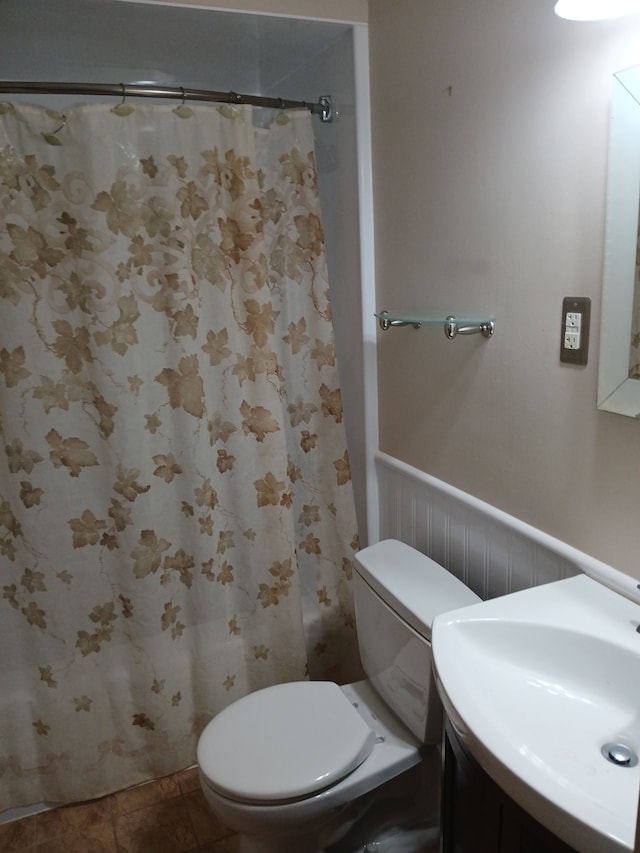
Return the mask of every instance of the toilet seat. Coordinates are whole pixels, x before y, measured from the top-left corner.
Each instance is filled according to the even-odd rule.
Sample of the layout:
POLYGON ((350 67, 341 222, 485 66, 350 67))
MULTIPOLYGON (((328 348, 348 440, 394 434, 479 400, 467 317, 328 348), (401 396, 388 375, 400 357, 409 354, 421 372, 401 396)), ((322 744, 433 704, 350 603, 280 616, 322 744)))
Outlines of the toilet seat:
POLYGON ((371 754, 375 741, 375 734, 354 708, 341 689, 334 682, 291 682, 263 689, 242 698, 218 714, 203 731, 198 744, 198 761, 201 771, 214 789, 224 796, 246 803, 280 803, 311 795, 336 783, 351 773, 371 754))

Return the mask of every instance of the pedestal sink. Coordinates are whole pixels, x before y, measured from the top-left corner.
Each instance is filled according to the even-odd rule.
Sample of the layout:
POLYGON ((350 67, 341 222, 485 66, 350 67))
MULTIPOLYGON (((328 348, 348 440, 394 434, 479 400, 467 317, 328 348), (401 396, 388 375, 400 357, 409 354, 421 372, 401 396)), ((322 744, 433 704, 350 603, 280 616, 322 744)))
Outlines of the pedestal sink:
POLYGON ((493 779, 527 812, 580 853, 633 851, 640 782, 640 689, 640 606, 583 574, 443 614, 434 621, 432 637, 434 665, 439 692, 453 727, 466 748, 493 779))

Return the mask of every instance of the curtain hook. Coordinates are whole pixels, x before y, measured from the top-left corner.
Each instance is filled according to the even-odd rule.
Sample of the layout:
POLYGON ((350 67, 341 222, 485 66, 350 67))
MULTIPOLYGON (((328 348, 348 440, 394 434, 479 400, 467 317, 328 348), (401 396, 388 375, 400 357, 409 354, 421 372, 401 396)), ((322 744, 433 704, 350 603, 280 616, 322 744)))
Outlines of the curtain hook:
POLYGON ((58 146, 62 145, 61 141, 57 135, 66 125, 66 114, 62 114, 62 122, 55 130, 46 133, 44 132, 41 134, 45 140, 48 144, 58 146))
POLYGON ((276 117, 276 124, 289 124, 289 116, 285 113, 286 108, 285 104, 282 98, 278 98, 278 104, 280 108, 280 111, 276 117))
POLYGON ((135 111, 135 107, 125 104, 126 96, 126 91, 125 84, 121 82, 120 84, 122 96, 121 102, 115 106, 111 108, 111 112, 119 116, 124 117, 128 116, 135 111))
POLYGON ((182 100, 180 105, 172 111, 180 118, 190 118, 193 114, 193 110, 186 105, 186 93, 184 87, 179 87, 182 94, 182 100))
POLYGON ((62 116, 62 122, 56 130, 52 131, 52 134, 57 134, 65 127, 66 123, 66 116, 64 113, 62 116))
POLYGON ((280 110, 274 122, 280 125, 284 125, 289 122, 289 118, 285 111, 285 104, 283 98, 277 98, 280 110))

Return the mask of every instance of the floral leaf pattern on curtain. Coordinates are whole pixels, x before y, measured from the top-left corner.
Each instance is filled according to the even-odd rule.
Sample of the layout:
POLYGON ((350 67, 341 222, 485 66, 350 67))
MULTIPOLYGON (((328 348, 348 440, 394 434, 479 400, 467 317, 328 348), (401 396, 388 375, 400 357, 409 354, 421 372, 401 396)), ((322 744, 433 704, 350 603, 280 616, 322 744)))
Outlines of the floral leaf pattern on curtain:
POLYGON ((0 120, 0 485, 1 651, 0 809, 35 802, 88 798, 184 767, 194 760, 196 737, 213 714, 245 693, 276 682, 310 677, 348 680, 359 675, 350 580, 357 537, 331 316, 310 117, 301 113, 265 129, 253 128, 251 109, 194 108, 186 121, 164 106, 138 107, 125 118, 100 105, 70 109, 55 147, 46 142, 57 117, 40 108, 4 105, 0 120))

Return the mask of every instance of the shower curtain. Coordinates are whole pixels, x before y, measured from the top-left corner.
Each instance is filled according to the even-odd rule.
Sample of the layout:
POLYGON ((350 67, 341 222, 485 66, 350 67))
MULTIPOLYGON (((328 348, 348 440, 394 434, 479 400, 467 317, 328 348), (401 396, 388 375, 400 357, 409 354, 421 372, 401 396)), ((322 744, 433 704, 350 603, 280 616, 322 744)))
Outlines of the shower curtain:
POLYGON ((62 115, 39 107, 0 104, 0 158, 0 672, 0 810, 35 802, 84 800, 185 767, 194 761, 197 736, 213 714, 246 693, 274 683, 311 677, 347 681, 359 674, 350 581, 357 536, 330 307, 311 123, 307 113, 278 114, 268 126, 254 127, 251 107, 77 106, 62 115))

